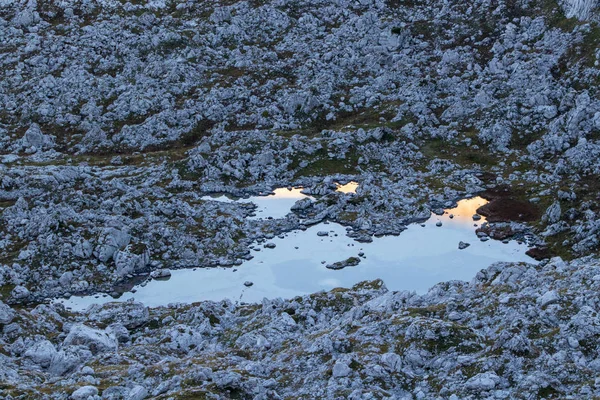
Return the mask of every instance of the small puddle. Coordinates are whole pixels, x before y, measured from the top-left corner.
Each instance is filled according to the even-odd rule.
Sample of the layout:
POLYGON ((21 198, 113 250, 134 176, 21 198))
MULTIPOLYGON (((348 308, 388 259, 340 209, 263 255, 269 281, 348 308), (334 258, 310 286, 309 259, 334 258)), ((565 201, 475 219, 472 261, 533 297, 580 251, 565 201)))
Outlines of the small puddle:
MULTIPOLYGON (((506 243, 494 240, 480 241, 475 234, 475 227, 486 220, 474 221, 472 217, 479 206, 487 203, 481 197, 458 202, 458 207, 448 210, 441 216, 433 215, 424 224, 412 224, 398 236, 375 237, 372 243, 360 243, 346 236, 346 228, 336 223, 322 223, 311 227, 304 231, 299 230, 261 244, 254 244, 253 259, 245 262, 237 268, 206 268, 175 270, 168 281, 152 281, 135 287, 136 293, 126 293, 115 301, 134 299, 150 306, 159 306, 177 302, 188 303, 206 300, 218 301, 227 298, 234 301, 259 302, 264 298, 288 298, 338 287, 349 287, 361 281, 382 278, 389 290, 412 290, 423 294, 436 283, 452 280, 470 281, 478 271, 497 261, 516 262, 533 261, 525 253, 527 246, 513 241, 506 243), (360 257, 361 261, 358 266, 335 270, 327 269, 326 265, 345 260, 350 257, 360 257), (275 243, 275 249, 264 248, 266 243, 275 243), (461 241, 470 245, 460 250, 458 246, 461 241), (244 282, 252 282, 253 286, 245 287, 244 282)), ((114 301, 111 297, 100 297, 96 295, 59 300, 72 309, 83 309, 92 304, 114 301)), ((292 193, 284 193, 291 198, 297 200, 292 193)))
POLYGON ((336 191, 339 192, 347 194, 355 194, 357 189, 359 185, 356 181, 352 181, 348 183, 343 185, 338 183, 336 191))
POLYGON ((297 200, 309 197, 313 198, 300 192, 304 189, 303 188, 279 188, 270 193, 263 195, 250 197, 245 199, 235 200, 224 195, 218 196, 204 196, 200 199, 210 201, 217 201, 231 203, 236 202, 253 203, 257 206, 254 216, 250 216, 249 219, 283 218, 291 212, 291 208, 297 200))

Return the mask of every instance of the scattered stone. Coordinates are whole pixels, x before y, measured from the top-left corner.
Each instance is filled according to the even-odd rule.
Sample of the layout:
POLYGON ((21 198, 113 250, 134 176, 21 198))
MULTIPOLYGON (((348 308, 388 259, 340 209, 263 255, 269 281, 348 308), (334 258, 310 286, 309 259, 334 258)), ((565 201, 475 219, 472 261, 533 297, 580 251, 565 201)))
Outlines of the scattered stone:
POLYGON ((345 260, 326 265, 326 268, 334 270, 339 270, 348 267, 358 266, 361 260, 357 257, 351 257, 345 260))
POLYGON ((63 286, 68 286, 71 282, 72 281, 74 276, 72 272, 68 271, 62 274, 59 279, 59 283, 63 286))
POLYGON ((548 248, 544 248, 535 247, 528 249, 525 254, 529 256, 538 261, 541 261, 545 259, 549 259, 551 256, 551 254, 548 248))
POLYGON ((465 249, 470 246, 470 243, 465 243, 467 242, 460 241, 458 245, 458 247, 460 250, 465 249))
POLYGON ((171 277, 171 271, 168 269, 161 269, 153 271, 152 271, 150 275, 153 279, 163 279, 171 277))
POLYGON ((26 132, 22 140, 22 144, 24 147, 33 149, 34 152, 38 151, 47 150, 53 147, 54 143, 52 139, 48 136, 43 134, 41 130, 39 125, 34 123, 30 127, 26 132))
POLYGON ((339 361, 334 364, 332 372, 333 377, 336 378, 346 377, 350 375, 352 372, 352 370, 346 363, 339 361))
POLYGON ((552 290, 550 290, 545 293, 537 299, 537 302, 542 308, 551 304, 558 303, 560 299, 560 297, 556 291, 552 290))
POLYGON ((28 289, 26 287, 18 285, 11 292, 11 296, 16 299, 21 300, 26 298, 29 297, 30 293, 28 289))
POLYGON ((561 211, 560 202, 556 201, 550 206, 549 206, 545 213, 542 217, 542 221, 552 224, 557 223, 560 219, 561 215, 561 211))
POLYGON ((310 197, 306 197, 297 201, 294 204, 291 208, 292 211, 304 211, 312 207, 313 205, 313 201, 310 197))
POLYGON ((24 353, 24 357, 29 359, 43 368, 48 368, 54 356, 56 355, 57 351, 54 346, 49 340, 43 340, 36 343, 32 346, 24 353))
MULTIPOLYGON (((516 223, 504 223, 486 224, 484 223, 481 227, 476 230, 477 235, 486 235, 496 240, 503 240, 511 238, 516 234, 515 229, 519 229, 513 225, 516 223)), ((521 228, 521 232, 524 230, 521 228)))
POLYGON ((128 329, 135 329, 147 323, 149 319, 149 309, 143 303, 129 301, 128 302, 116 303, 106 303, 99 306, 94 306, 89 313, 89 319, 108 326, 108 325, 112 326, 116 323, 121 324, 128 329))
POLYGON ((71 398, 71 399, 76 400, 89 400, 90 397, 94 397, 98 394, 98 390, 96 387, 92 386, 83 386, 72 393, 71 398))
POLYGON ((0 301, 0 325, 6 325, 10 323, 14 318, 16 314, 12 309, 12 308, 0 301))
POLYGON ((140 385, 137 385, 133 387, 129 393, 126 398, 128 400, 143 400, 147 397, 149 393, 148 393, 147 389, 140 385))
POLYGON ((91 328, 82 324, 77 324, 72 327, 64 341, 62 346, 79 345, 87 347, 91 350, 93 354, 110 351, 116 351, 118 348, 118 342, 115 336, 111 333, 91 328))
POLYGON ((579 341, 575 338, 571 336, 566 340, 571 348, 575 349, 579 347, 580 345, 579 341))
POLYGON ((491 372, 486 372, 478 374, 467 380, 466 384, 466 388, 473 391, 478 392, 491 390, 495 388, 500 379, 497 375, 491 372))

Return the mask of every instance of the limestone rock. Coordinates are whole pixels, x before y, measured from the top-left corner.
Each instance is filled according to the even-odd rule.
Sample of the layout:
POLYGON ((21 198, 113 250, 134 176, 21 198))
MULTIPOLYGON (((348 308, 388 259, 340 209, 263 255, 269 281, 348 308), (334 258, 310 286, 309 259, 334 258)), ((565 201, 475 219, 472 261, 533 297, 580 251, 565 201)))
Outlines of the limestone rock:
POLYGON ((542 220, 551 224, 557 223, 560 219, 561 215, 561 210, 560 203, 557 201, 550 206, 548 208, 545 213, 542 217, 542 220))
POLYGON ((495 373, 491 372, 486 372, 484 373, 480 373, 467 380, 466 385, 465 383, 467 389, 477 392, 486 391, 494 389, 498 383, 500 379, 495 373))
POLYGON ((130 242, 131 236, 124 231, 114 228, 109 228, 104 230, 99 239, 99 244, 94 252, 95 256, 102 262, 108 261, 119 250, 123 249, 130 242))
POLYGON ((537 299, 538 304, 542 307, 544 307, 551 304, 559 302, 560 298, 560 297, 556 291, 552 290, 550 290, 545 293, 537 299))
POLYGON ((135 385, 128 394, 126 398, 128 400, 141 400, 145 399, 148 395, 148 393, 147 389, 140 385, 135 385))
POLYGON ((98 393, 98 389, 96 387, 87 385, 89 386, 84 386, 78 389, 71 394, 71 399, 76 400, 87 400, 91 397, 95 397, 98 393))
POLYGON ((36 343, 24 352, 24 357, 28 358, 37 364, 44 368, 49 367, 51 362, 57 351, 52 343, 47 340, 43 340, 36 343))
POLYGON ((14 318, 16 314, 15 313, 12 308, 0 301, 0 325, 6 325, 10 323, 14 318))
POLYGON ((77 345, 82 345, 90 349, 93 354, 109 351, 116 351, 118 348, 118 342, 114 335, 111 333, 91 328, 82 324, 78 324, 73 326, 64 341, 62 346, 77 345))

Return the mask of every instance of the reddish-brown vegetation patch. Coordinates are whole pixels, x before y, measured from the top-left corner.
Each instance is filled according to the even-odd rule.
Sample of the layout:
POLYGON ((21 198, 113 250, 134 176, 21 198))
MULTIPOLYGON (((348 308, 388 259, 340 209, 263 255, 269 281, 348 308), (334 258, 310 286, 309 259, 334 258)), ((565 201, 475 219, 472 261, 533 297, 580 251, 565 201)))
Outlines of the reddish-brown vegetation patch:
POLYGON ((486 217, 488 222, 506 222, 511 221, 526 222, 537 221, 540 217, 540 213, 537 207, 529 201, 518 199, 516 194, 508 187, 497 187, 499 188, 489 189, 479 195, 490 202, 477 209, 477 213, 486 217))
POLYGON ((551 257, 551 254, 548 248, 543 248, 533 247, 535 248, 530 248, 525 254, 533 258, 538 261, 540 261, 551 257))

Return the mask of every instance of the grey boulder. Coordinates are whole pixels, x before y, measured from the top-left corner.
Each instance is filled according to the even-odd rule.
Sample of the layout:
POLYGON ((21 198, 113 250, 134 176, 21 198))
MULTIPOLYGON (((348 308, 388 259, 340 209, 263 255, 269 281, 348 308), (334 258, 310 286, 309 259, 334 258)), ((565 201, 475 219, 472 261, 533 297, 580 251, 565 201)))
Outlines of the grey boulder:
POLYGON ((91 328, 81 324, 79 324, 72 327, 68 335, 63 342, 63 346, 76 345, 81 345, 89 348, 92 353, 95 354, 108 351, 116 351, 118 348, 118 342, 114 334, 91 328))

